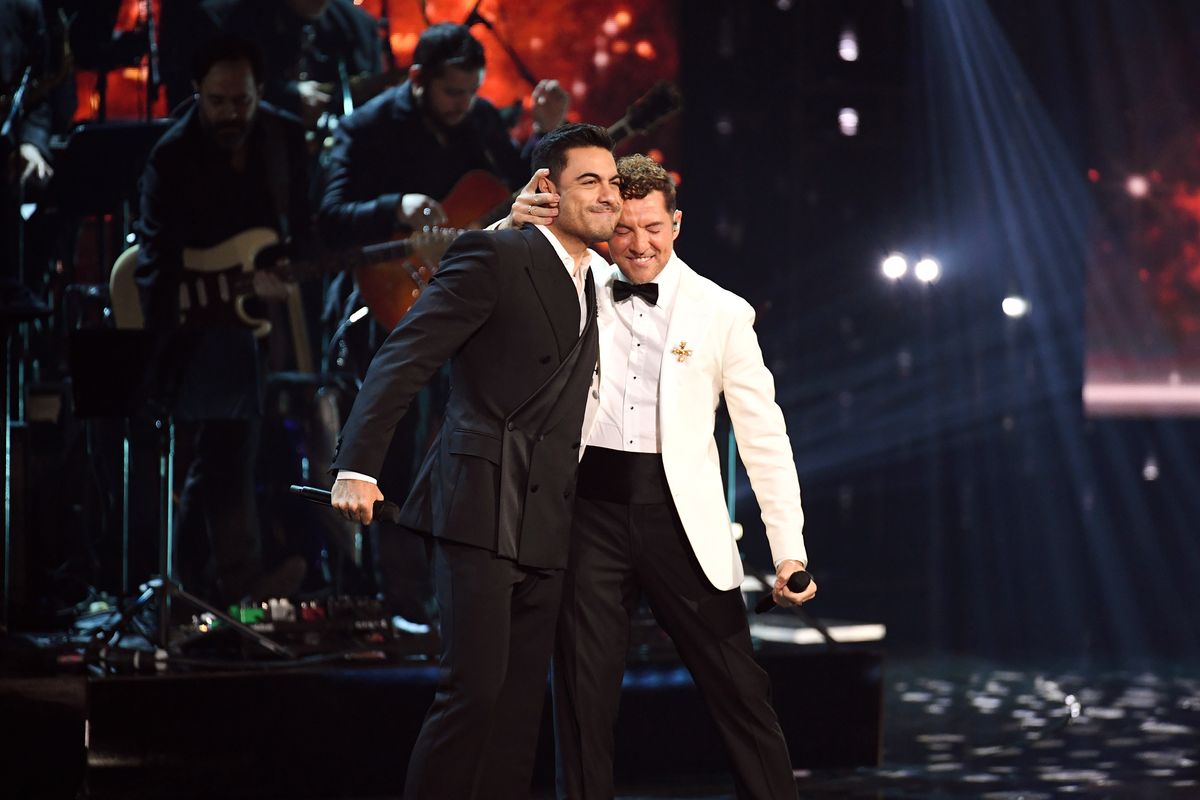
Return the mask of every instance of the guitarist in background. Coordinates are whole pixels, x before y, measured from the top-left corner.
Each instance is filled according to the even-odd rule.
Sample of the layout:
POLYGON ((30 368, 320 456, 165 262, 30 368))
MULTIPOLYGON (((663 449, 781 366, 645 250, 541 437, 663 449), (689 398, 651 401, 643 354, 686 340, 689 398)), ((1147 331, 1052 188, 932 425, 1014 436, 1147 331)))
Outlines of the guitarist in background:
POLYGON ((0 309, 19 315, 44 313, 47 309, 19 279, 18 231, 20 223, 19 206, 26 190, 43 187, 54 173, 49 164, 50 110, 44 100, 34 100, 33 83, 44 76, 47 38, 42 10, 38 0, 0 0, 0 125, 9 118, 11 96, 19 88, 26 68, 32 67, 30 84, 26 88, 26 99, 16 115, 8 139, 0 141, 0 193, 0 309))
POLYGON ((173 108, 192 94, 188 58, 193 49, 219 34, 234 35, 256 42, 263 52, 263 99, 301 118, 309 129, 327 109, 341 110, 329 88, 340 86, 340 77, 372 76, 381 74, 383 61, 377 22, 350 0, 206 0, 185 16, 179 12, 164 15, 164 71, 168 88, 168 103, 173 108), (173 51, 180 54, 174 61, 169 57, 173 51))
MULTIPOLYGON (((477 94, 484 77, 484 49, 465 26, 446 23, 430 26, 419 38, 407 81, 382 93, 338 124, 319 215, 322 236, 329 245, 342 246, 382 241, 430 225, 466 225, 473 220, 449 220, 438 199, 446 197, 461 177, 473 169, 490 172, 511 189, 521 188, 528 176, 530 152, 541 134, 561 125, 570 99, 556 81, 543 81, 533 91, 534 138, 522 149, 512 141, 497 109, 477 94)), ((402 629, 405 621, 428 623, 425 600, 431 596, 421 538, 379 529, 387 523, 376 523, 372 535, 386 603, 402 629)), ((445 406, 445 380, 436 380, 418 395, 413 410, 399 424, 380 480, 389 494, 407 495, 436 425, 433 410, 445 406)), ((339 365, 361 374, 388 332, 367 320, 347 327, 340 342, 339 365)), ((327 295, 327 321, 344 320, 365 303, 356 296, 348 276, 338 276, 327 295)))
MULTIPOLYGON (((304 134, 298 120, 260 101, 263 63, 254 43, 230 36, 211 40, 197 55, 193 72, 197 103, 156 143, 141 179, 140 234, 137 274, 147 330, 163 348, 157 372, 158 387, 174 415, 179 441, 192 441, 195 452, 188 471, 177 521, 183 579, 199 579, 205 570, 195 555, 202 546, 201 529, 205 529, 217 581, 213 599, 220 603, 295 593, 304 575, 304 560, 294 556, 272 574, 264 575, 253 477, 261 423, 264 364, 251 331, 235 324, 179 324, 183 248, 208 248, 252 227, 274 228, 284 240, 303 243, 311 237, 304 134)), ((289 287, 269 271, 254 274, 255 293, 267 300, 283 300, 289 287)))

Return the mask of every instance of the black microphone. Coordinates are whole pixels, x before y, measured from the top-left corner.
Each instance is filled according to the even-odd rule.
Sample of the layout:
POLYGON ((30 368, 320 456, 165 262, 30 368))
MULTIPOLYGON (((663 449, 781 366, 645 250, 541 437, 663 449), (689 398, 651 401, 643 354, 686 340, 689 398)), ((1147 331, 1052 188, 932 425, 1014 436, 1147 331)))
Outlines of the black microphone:
MULTIPOLYGON (((787 589, 792 592, 797 593, 804 591, 811 584, 812 576, 806 571, 800 570, 793 573, 789 578, 787 584, 787 589)), ((769 611, 776 606, 772 593, 769 592, 760 598, 755 608, 755 613, 760 614, 769 611)))
MULTIPOLYGON (((309 486, 291 485, 289 491, 305 500, 327 506, 331 506, 331 491, 309 486)), ((385 500, 375 502, 373 508, 373 519, 380 519, 395 524, 399 524, 400 514, 400 509, 395 503, 385 500)))

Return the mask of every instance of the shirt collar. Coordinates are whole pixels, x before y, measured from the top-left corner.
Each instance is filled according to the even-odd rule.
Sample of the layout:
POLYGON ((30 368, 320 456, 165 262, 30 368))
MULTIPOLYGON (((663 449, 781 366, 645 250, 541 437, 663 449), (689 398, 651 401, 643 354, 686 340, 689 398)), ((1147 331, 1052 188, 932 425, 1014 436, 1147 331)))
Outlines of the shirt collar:
MULTIPOLYGON (((538 225, 532 225, 535 229, 539 231, 548 239, 569 275, 576 276, 576 267, 574 260, 556 236, 551 233, 548 226, 538 225)), ((583 255, 580 266, 582 270, 581 274, 585 275, 590 267, 600 256, 588 247, 583 255)))
MULTIPOLYGON (((663 310, 669 310, 677 293, 682 271, 681 262, 677 254, 673 251, 667 263, 663 269, 653 281, 660 288, 656 305, 663 310)), ((619 268, 614 265, 614 280, 618 281, 629 282, 619 268)))

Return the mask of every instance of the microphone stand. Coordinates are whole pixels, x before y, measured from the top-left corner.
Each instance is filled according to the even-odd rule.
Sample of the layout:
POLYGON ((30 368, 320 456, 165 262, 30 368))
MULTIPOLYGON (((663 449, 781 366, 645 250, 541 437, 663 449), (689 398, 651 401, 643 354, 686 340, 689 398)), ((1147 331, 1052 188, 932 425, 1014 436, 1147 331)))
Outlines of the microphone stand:
POLYGON ((157 36, 157 25, 154 13, 152 0, 145 0, 142 4, 147 38, 148 58, 146 92, 146 121, 152 121, 154 117, 153 108, 157 98, 161 84, 160 66, 157 36))
POLYGON ((478 10, 482 0, 477 0, 463 24, 469 28, 477 24, 485 26, 495 37, 498 42, 505 51, 524 80, 528 82, 531 87, 536 87, 540 81, 525 64, 512 46, 496 29, 493 23, 478 10))
POLYGON ((386 72, 394 72, 397 66, 395 54, 391 44, 391 28, 390 5, 389 0, 380 0, 380 15, 378 25, 380 34, 383 40, 383 49, 384 67, 386 72))

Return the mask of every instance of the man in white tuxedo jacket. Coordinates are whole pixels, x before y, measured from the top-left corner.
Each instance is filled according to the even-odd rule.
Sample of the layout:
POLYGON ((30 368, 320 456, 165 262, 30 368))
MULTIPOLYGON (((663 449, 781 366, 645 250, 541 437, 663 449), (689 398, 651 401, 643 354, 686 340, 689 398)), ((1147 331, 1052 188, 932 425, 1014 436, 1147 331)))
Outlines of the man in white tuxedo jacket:
MULTIPOLYGON (((748 303, 691 270, 672 250, 682 222, 671 177, 653 160, 636 154, 618 161, 624 202, 618 226, 609 246, 617 267, 596 273, 600 358, 584 418, 575 511, 553 669, 559 797, 577 800, 613 798, 613 739, 632 614, 644 595, 704 695, 729 752, 739 798, 796 798, 796 787, 787 748, 770 700, 768 677, 754 659, 740 586, 744 572, 725 504, 714 431, 715 410, 723 393, 746 470, 760 505, 777 574, 773 597, 781 605, 804 603, 816 593, 815 582, 800 594, 786 589, 787 578, 807 565, 799 484, 784 420, 753 328, 754 312, 748 303)), ((513 223, 554 223, 555 196, 537 192, 537 175, 513 208, 513 223)))

